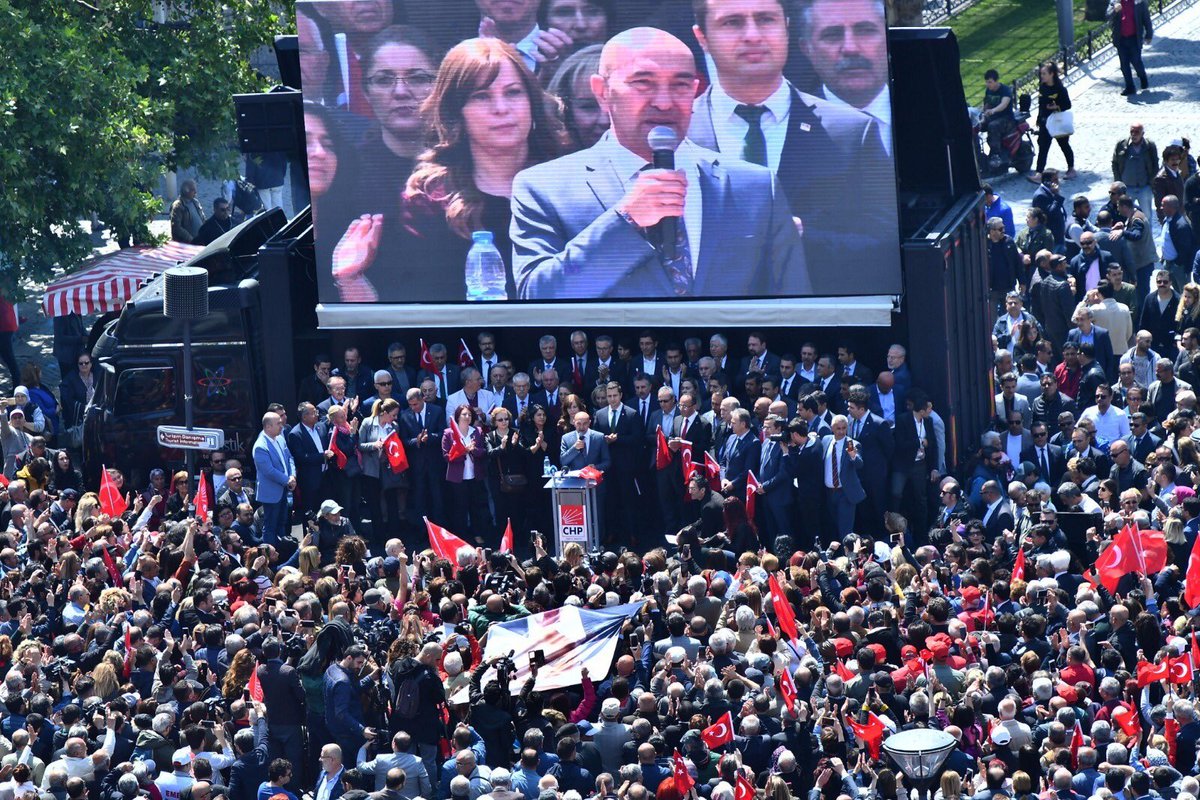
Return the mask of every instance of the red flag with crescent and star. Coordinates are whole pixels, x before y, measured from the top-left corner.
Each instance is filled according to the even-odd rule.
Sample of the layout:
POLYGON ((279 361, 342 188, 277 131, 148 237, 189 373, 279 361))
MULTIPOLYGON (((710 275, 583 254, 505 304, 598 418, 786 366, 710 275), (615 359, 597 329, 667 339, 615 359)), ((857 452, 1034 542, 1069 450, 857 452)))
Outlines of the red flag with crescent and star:
POLYGON ((1185 577, 1184 592, 1184 599, 1188 606, 1193 608, 1200 604, 1200 536, 1197 536, 1190 553, 1185 577))
POLYGON ((794 610, 776 576, 772 573, 769 577, 769 586, 772 603, 781 631, 789 636, 792 641, 798 640, 798 632, 794 610))
POLYGON ((433 373, 434 364, 428 347, 423 338, 419 338, 420 354, 419 363, 421 368, 433 373))
POLYGON ((732 716, 729 710, 717 722, 702 731, 701 737, 709 749, 715 749, 722 745, 732 742, 734 737, 732 716))
POLYGON ((856 736, 866 744, 872 758, 878 760, 880 756, 880 751, 885 728, 881 720, 874 713, 867 711, 867 722, 859 722, 855 716, 848 717, 847 722, 856 736))
POLYGON ((257 672, 258 667, 257 663, 252 670, 247 686, 247 689, 252 700, 261 703, 264 699, 264 693, 257 672))
POLYGON ((1011 581, 1024 580, 1025 564, 1025 555, 1024 550, 1019 548, 1011 574, 1011 581))
POLYGON ((704 456, 704 464, 710 484, 715 485, 719 484, 721 469, 719 464, 707 451, 704 456))
POLYGON ((785 668, 780 672, 778 682, 779 688, 779 692, 786 706, 791 714, 796 715, 796 706, 798 698, 798 691, 793 678, 790 668, 785 668))
POLYGON ((499 552, 504 553, 512 553, 514 544, 514 535, 511 520, 509 518, 500 545, 499 552))
POLYGON ((401 473, 409 468, 409 464, 406 452, 397 431, 393 431, 384 441, 384 451, 390 466, 393 473, 401 473))
POLYGON ((432 522, 426 517, 424 519, 430 544, 436 555, 449 561, 456 572, 458 563, 456 556, 458 549, 468 545, 465 541, 444 528, 432 522))
POLYGON ((756 791, 754 785, 745 774, 739 771, 737 776, 735 790, 735 800, 753 800, 756 796, 756 791))
POLYGON ((200 473, 199 483, 199 487, 195 504, 195 517, 202 522, 207 521, 210 507, 212 503, 212 499, 209 494, 209 483, 206 479, 203 469, 200 473))
POLYGON ((676 788, 679 792, 686 795, 696 783, 689 772, 682 756, 678 750, 675 750, 672 757, 672 765, 676 788))
POLYGON ((661 427, 659 427, 657 433, 656 442, 656 469, 661 470, 665 469, 671 464, 671 454, 666 437, 661 427))
POLYGON ((99 495, 100 506, 101 512, 112 518, 118 517, 126 511, 128 505, 127 501, 121 494, 111 477, 106 467, 102 465, 101 484, 99 495))
POLYGON ((752 471, 748 471, 746 479, 746 490, 745 507, 747 518, 752 525, 755 518, 755 508, 756 504, 757 490, 761 485, 759 481, 752 471))

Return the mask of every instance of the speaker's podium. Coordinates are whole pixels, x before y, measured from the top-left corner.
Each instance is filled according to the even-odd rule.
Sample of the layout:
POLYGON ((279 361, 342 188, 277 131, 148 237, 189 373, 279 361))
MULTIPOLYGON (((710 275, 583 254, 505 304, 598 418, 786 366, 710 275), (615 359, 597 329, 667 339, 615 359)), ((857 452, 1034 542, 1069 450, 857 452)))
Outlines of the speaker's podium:
POLYGON ((582 545, 587 552, 599 549, 601 533, 599 477, 582 476, 577 472, 570 473, 563 471, 548 476, 544 487, 551 490, 552 515, 556 555, 561 556, 566 545, 573 542, 582 545))

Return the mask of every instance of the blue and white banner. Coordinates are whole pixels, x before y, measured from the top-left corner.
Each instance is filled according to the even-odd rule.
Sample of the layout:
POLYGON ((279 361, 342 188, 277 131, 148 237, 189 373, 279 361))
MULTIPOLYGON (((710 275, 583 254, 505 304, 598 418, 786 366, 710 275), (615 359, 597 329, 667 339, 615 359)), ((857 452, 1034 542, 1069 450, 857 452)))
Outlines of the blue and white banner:
POLYGON ((530 653, 541 650, 546 663, 539 669, 535 688, 541 691, 576 685, 581 682, 581 670, 586 666, 592 679, 598 682, 606 676, 611 665, 623 622, 640 610, 641 602, 595 610, 567 606, 493 626, 489 629, 484 654, 484 662, 511 654, 517 669, 510 682, 510 691, 517 695, 529 676, 530 653))

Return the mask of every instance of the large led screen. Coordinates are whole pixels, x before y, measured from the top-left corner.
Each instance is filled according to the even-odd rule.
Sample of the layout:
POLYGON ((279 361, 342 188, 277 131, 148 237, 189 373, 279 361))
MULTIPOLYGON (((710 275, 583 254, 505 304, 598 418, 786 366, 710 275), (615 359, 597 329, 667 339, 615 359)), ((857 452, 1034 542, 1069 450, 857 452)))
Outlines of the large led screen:
POLYGON ((302 0, 296 3, 321 303, 496 304, 592 301, 740 300, 896 294, 900 292, 900 259, 884 4, 881 0, 302 0))

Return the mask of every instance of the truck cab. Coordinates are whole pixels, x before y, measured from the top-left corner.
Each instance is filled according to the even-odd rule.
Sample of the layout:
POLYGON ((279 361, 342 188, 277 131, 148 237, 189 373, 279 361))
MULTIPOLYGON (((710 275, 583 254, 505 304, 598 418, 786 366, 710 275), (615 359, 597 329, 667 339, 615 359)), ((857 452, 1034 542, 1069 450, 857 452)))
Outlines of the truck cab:
POLYGON ((183 387, 183 322, 163 315, 163 276, 159 276, 135 293, 116 318, 98 320, 92 354, 97 366, 97 389, 85 415, 83 447, 84 474, 94 481, 102 465, 119 468, 126 473, 128 487, 144 486, 150 468, 182 466, 185 452, 157 444, 158 425, 184 425, 186 397, 193 401, 195 427, 224 429, 227 456, 245 460, 260 429, 259 419, 268 401, 265 360, 269 351, 262 312, 265 298, 256 273, 259 249, 285 230, 286 217, 277 209, 237 226, 186 263, 209 270, 209 315, 191 323, 193 386, 183 387))

